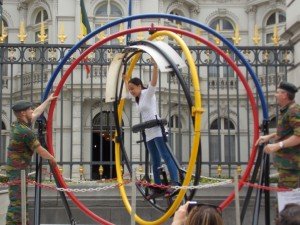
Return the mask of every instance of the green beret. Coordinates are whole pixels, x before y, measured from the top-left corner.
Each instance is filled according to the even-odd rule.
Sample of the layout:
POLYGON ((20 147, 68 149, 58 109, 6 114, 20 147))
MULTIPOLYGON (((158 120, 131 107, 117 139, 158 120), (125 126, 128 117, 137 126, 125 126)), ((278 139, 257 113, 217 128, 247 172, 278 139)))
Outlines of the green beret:
POLYGON ((295 93, 298 92, 298 89, 294 84, 286 82, 285 83, 284 81, 280 83, 278 87, 279 88, 286 91, 291 93, 295 93))
POLYGON ((26 110, 31 107, 32 107, 32 103, 28 101, 22 100, 18 100, 20 101, 16 101, 14 105, 12 106, 12 110, 16 112, 26 110))

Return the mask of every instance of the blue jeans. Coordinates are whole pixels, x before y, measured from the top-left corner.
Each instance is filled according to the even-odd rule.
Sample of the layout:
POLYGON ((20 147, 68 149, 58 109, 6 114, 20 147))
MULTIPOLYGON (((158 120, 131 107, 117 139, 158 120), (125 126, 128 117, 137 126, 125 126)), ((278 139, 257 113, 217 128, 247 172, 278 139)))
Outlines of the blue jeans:
POLYGON ((157 137, 147 142, 147 147, 149 151, 151 157, 153 169, 154 181, 157 184, 161 184, 160 174, 159 173, 158 169, 161 165, 161 159, 162 157, 167 166, 170 175, 171 181, 176 182, 178 182, 178 171, 174 161, 171 156, 163 139, 163 137, 157 137))

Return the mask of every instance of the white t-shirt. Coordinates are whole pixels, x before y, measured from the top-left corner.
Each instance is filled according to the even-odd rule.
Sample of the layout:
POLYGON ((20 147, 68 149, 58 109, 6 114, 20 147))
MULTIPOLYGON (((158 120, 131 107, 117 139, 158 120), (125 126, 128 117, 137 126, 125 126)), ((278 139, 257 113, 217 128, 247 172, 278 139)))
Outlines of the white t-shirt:
MULTIPOLYGON (((152 84, 149 84, 148 88, 141 91, 139 102, 137 105, 137 108, 141 115, 142 119, 143 122, 156 119, 160 119, 160 118, 157 112, 157 106, 155 93, 156 89, 157 88, 150 85, 152 84)), ((146 141, 149 141, 156 137, 162 137, 162 134, 160 126, 156 126, 145 130, 146 136, 146 141)))

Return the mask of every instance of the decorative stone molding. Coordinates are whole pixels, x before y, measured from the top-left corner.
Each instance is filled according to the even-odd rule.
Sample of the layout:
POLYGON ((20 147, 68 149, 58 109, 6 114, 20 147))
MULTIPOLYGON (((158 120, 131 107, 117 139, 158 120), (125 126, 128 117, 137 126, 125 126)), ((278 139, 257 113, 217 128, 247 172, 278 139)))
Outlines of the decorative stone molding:
POLYGON ((275 9, 285 7, 285 1, 283 0, 278 0, 274 1, 270 1, 269 3, 270 9, 275 9))
POLYGON ((2 117, 3 115, 6 116, 7 115, 6 111, 2 110, 2 117))
POLYGON ((44 0, 39 0, 37 1, 30 7, 28 11, 28 15, 32 15, 33 16, 29 17, 28 18, 27 24, 29 25, 33 23, 32 18, 33 20, 34 16, 35 16, 37 15, 33 13, 36 12, 36 9, 41 7, 42 8, 46 11, 48 15, 48 19, 51 20, 53 18, 52 14, 52 10, 51 12, 50 7, 48 3, 44 0))
POLYGON ((235 23, 240 20, 239 19, 235 14, 229 11, 225 8, 220 8, 216 10, 211 13, 206 19, 205 23, 208 24, 210 23, 210 21, 217 17, 226 17, 232 19, 235 23))
POLYGON ((24 2, 19 2, 17 6, 17 9, 18 11, 23 10, 27 10, 28 8, 28 3, 24 2))
POLYGON ((189 11, 191 11, 189 12, 195 15, 199 15, 200 13, 200 7, 198 6, 194 7, 190 7, 189 11))
POLYGON ((251 14, 252 13, 253 14, 257 12, 257 6, 247 6, 245 10, 245 11, 247 14, 251 14))
POLYGON ((229 113, 228 110, 227 106, 225 107, 220 106, 220 109, 218 113, 218 110, 216 110, 212 111, 209 115, 211 123, 212 122, 216 119, 221 117, 222 118, 226 118, 230 119, 236 126, 236 121, 237 113, 234 111, 230 109, 229 108, 229 113))
POLYGON ((182 1, 176 1, 172 3, 167 7, 166 12, 169 13, 173 10, 175 9, 182 8, 184 4, 183 3, 182 1))
POLYGON ((6 21, 8 24, 9 29, 11 27, 15 27, 13 18, 12 17, 5 8, 4 10, 3 8, 2 16, 6 21))

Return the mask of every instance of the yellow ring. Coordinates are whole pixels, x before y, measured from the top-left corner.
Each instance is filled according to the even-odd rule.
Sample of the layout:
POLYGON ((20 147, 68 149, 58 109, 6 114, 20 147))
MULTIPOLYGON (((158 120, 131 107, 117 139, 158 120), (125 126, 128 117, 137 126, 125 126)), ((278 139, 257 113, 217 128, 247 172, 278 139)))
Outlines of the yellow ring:
MULTIPOLYGON (((149 37, 149 40, 152 40, 160 36, 167 36, 173 38, 181 48, 187 60, 192 78, 192 82, 194 89, 194 100, 195 104, 192 109, 202 109, 201 102, 201 98, 199 81, 196 67, 193 59, 188 47, 183 40, 176 34, 172 32, 168 31, 158 31, 149 37)), ((197 158, 200 139, 201 118, 202 114, 202 110, 193 110, 195 119, 194 120, 194 135, 193 142, 190 159, 187 169, 186 175, 184 180, 182 186, 189 186, 190 180, 191 180, 194 167, 197 158)), ((179 206, 183 199, 187 189, 181 189, 172 205, 164 215, 158 219, 154 221, 148 221, 144 220, 135 213, 135 221, 140 224, 145 225, 156 225, 161 224, 171 217, 179 206)), ((120 145, 117 141, 115 144, 115 159, 116 165, 117 179, 119 183, 123 183, 121 168, 121 158, 120 145)), ((121 186, 119 186, 121 196, 124 203, 126 209, 131 215, 131 206, 126 194, 125 188, 122 184, 121 186)), ((133 58, 130 64, 128 71, 127 76, 130 77, 135 66, 141 55, 141 53, 137 53, 133 58)), ((122 113, 125 101, 124 99, 120 101, 118 108, 119 122, 122 118, 122 113)))

